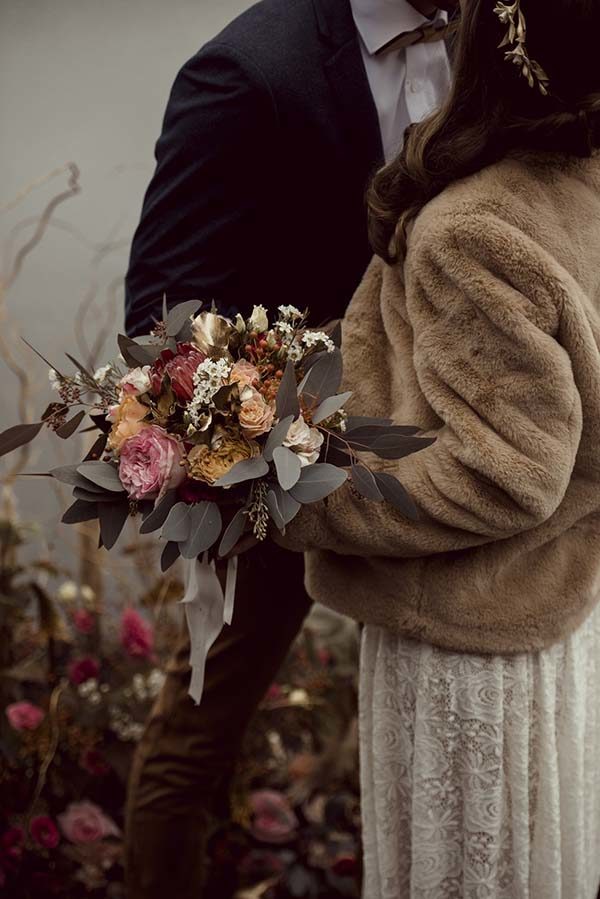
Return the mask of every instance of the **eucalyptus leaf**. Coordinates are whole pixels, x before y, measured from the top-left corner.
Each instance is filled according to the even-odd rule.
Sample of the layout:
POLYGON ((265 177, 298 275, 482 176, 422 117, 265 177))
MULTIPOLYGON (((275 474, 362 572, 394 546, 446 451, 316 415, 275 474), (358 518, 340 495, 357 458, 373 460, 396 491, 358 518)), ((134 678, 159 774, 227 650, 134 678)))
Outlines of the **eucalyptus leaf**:
POLYGON ((295 370, 294 364, 288 360, 276 397, 276 413, 279 420, 283 419, 291 415, 294 419, 298 417, 300 413, 295 370))
POLYGON ((435 438, 406 437, 394 434, 381 436, 371 444, 371 450, 376 454, 382 458, 389 459, 399 459, 421 451, 435 443, 435 438))
POLYGON ((219 537, 222 527, 222 518, 218 506, 212 502, 202 502, 191 506, 191 524, 188 538, 183 542, 179 541, 180 554, 186 559, 193 559, 213 546, 219 537))
POLYGON ((180 556, 180 551, 177 542, 169 541, 166 544, 162 552, 160 562, 160 566, 163 573, 171 567, 180 556))
POLYGON ((341 383, 343 371, 342 355, 337 347, 333 352, 323 354, 308 371, 298 388, 298 395, 303 396, 306 400, 320 403, 337 393, 341 383))
POLYGON ((143 520, 139 530, 140 534, 145 534, 150 533, 162 527, 169 513, 176 501, 177 494, 175 490, 170 490, 155 504, 153 509, 143 520))
POLYGON ((285 522, 284 520, 278 504, 276 495, 273 489, 268 489, 265 500, 270 516, 278 530, 282 532, 285 527, 285 522))
POLYGON ((94 423, 99 431, 100 431, 107 436, 112 427, 112 423, 108 420, 104 414, 92 415, 90 414, 90 418, 94 423))
POLYGON ((372 425, 379 426, 392 425, 392 419, 360 416, 349 416, 347 420, 347 429, 351 430, 359 427, 372 425))
POLYGON ((100 530, 104 546, 109 550, 114 546, 129 516, 129 505, 127 501, 122 500, 117 502, 107 503, 101 503, 98 508, 98 514, 100 525, 100 530))
POLYGON ((263 455, 267 462, 271 462, 273 458, 273 452, 277 447, 281 446, 287 435, 289 428, 293 421, 294 415, 288 415, 277 423, 270 433, 264 448, 263 455))
POLYGON ((162 322, 166 322, 168 315, 168 311, 167 296, 164 291, 162 301, 162 322))
POLYGON ((86 415, 86 410, 79 410, 73 417, 58 428, 55 432, 61 439, 67 439, 73 435, 86 415))
POLYGON ((113 464, 100 461, 87 461, 78 466, 77 470, 83 477, 106 490, 113 492, 123 492, 124 489, 119 477, 117 468, 113 464))
POLYGON ((291 496, 289 492, 284 491, 278 484, 274 484, 271 488, 275 496, 279 512, 285 525, 289 524, 293 519, 301 508, 301 504, 291 496))
POLYGON ((28 424, 21 424, 11 427, 0 434, 0 456, 4 455, 28 443, 35 438, 43 426, 44 422, 39 422, 28 424))
POLYGON ((82 476, 77 470, 78 465, 69 465, 55 468, 50 471, 50 475, 58 481, 75 487, 76 486, 81 488, 87 492, 100 493, 104 492, 102 488, 94 484, 82 476))
POLYGON ((299 481, 289 492, 294 499, 303 504, 319 501, 340 487, 348 478, 347 472, 327 463, 316 463, 302 469, 299 481))
POLYGON ((379 502, 383 501, 383 496, 371 471, 363 465, 355 464, 351 468, 351 476, 352 482, 359 493, 368 500, 379 502))
POLYGON ((202 306, 202 302, 198 300, 191 300, 175 305, 169 312, 166 319, 166 333, 168 337, 176 337, 190 317, 196 313, 202 306))
POLYGON ((380 424, 378 425, 368 425, 351 428, 347 428, 344 436, 349 439, 358 440, 373 440, 379 437, 388 435, 413 436, 419 433, 421 429, 414 426, 407 426, 380 424))
POLYGON ((158 358, 165 347, 161 344, 155 343, 144 345, 137 343, 133 346, 129 346, 128 355, 134 360, 134 364, 139 366, 152 365, 158 358))
POLYGON ((73 497, 89 502, 97 502, 102 503, 115 501, 116 494, 113 492, 95 490, 91 484, 92 489, 86 489, 76 486, 73 490, 73 497))
POLYGON ((74 357, 70 354, 65 352, 65 355, 80 372, 90 381, 94 382, 93 374, 80 362, 74 357))
POLYGON ((385 500, 395 507, 407 518, 417 522, 420 518, 418 510, 414 502, 409 494, 396 477, 388 473, 378 472, 375 476, 378 486, 385 500))
POLYGON ((341 348, 342 344, 342 323, 339 319, 329 334, 331 340, 332 340, 336 347, 341 348))
POLYGON ((107 434, 100 434, 86 455, 83 461, 85 462, 90 461, 95 461, 100 460, 107 444, 107 434))
POLYGON ((117 338, 117 342, 122 356, 126 364, 136 368, 139 363, 130 353, 130 348, 138 346, 137 342, 131 338, 120 333, 117 338))
POLYGON ((66 524, 72 524, 90 521, 98 518, 98 504, 95 502, 89 502, 77 499, 65 512, 60 520, 66 524))
POLYGON ((318 424, 330 417, 340 410, 352 395, 352 391, 341 394, 332 396, 324 400, 313 413, 312 418, 313 424, 318 424))
POLYGON ((189 535, 191 526, 191 522, 190 511, 192 507, 183 502, 178 502, 171 507, 162 526, 161 533, 161 538, 177 542, 185 541, 189 535))
POLYGON ((281 446, 274 449, 273 456, 278 481, 283 490, 290 490, 299 480, 302 467, 298 455, 286 447, 281 446))
POLYGON ((222 557, 226 556, 234 547, 244 533, 248 519, 247 513, 245 509, 240 509, 235 515, 224 532, 218 550, 218 555, 222 557))
POLYGON ((240 461, 226 474, 215 482, 215 486, 220 487, 229 486, 264 476, 269 473, 269 466, 263 456, 240 461))

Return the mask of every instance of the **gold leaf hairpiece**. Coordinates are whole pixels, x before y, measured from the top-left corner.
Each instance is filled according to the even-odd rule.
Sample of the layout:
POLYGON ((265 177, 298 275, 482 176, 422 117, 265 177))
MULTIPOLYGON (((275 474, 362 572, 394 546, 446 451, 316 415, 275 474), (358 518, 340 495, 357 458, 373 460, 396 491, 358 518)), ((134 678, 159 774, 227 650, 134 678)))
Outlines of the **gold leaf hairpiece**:
POLYGON ((530 87, 537 87, 542 95, 548 95, 549 78, 539 63, 529 57, 526 44, 526 23, 520 0, 516 0, 512 3, 497 2, 494 11, 501 23, 508 26, 508 30, 498 48, 508 47, 503 58, 519 67, 522 76, 525 77, 530 87))

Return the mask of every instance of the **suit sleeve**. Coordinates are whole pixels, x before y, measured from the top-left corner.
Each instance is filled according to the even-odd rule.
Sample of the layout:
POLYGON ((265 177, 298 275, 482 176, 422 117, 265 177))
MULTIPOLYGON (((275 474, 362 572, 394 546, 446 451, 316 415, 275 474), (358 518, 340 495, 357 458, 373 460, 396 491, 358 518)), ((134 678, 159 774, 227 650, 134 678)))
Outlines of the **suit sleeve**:
POLYGON ((226 306, 234 302, 232 287, 254 219, 273 142, 277 112, 267 83, 253 63, 231 47, 210 44, 184 65, 174 83, 165 113, 162 132, 155 149, 156 169, 145 196, 141 218, 133 240, 125 285, 127 330, 131 334, 146 333, 151 326, 153 317, 159 317, 165 292, 169 305, 188 299, 214 300, 226 306))
POLYGON ((568 355, 556 338, 562 305, 561 269, 524 234, 491 217, 456 217, 436 224, 409 253, 406 269, 407 307, 414 333, 414 363, 421 390, 442 422, 432 446, 404 459, 383 463, 381 468, 397 476, 420 507, 421 521, 407 521, 388 504, 370 502, 354 495, 347 484, 322 503, 304 507, 283 541, 291 549, 319 548, 349 555, 411 557, 465 549, 517 535, 542 524, 553 515, 565 495, 574 466, 582 428, 581 404, 568 355))

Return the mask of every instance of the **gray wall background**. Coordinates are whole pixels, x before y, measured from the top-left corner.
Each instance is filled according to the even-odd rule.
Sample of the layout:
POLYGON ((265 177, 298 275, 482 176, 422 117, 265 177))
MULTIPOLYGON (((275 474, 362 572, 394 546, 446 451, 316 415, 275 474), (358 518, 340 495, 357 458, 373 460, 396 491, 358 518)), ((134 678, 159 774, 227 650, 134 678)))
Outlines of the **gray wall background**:
MULTIPOLYGON (((129 242, 138 219, 144 190, 153 170, 153 151, 171 84, 181 64, 241 10, 251 5, 249 0, 45 0, 2 0, 0 7, 0 242, 3 248, 2 271, 5 278, 16 249, 32 236, 39 215, 52 197, 66 188, 67 176, 63 172, 26 192, 38 181, 71 160, 80 168, 81 193, 59 207, 41 243, 28 256, 19 277, 6 295, 0 329, 34 380, 34 411, 41 412, 49 395, 46 368, 30 351, 23 352, 12 326, 53 361, 60 362, 62 350, 72 345, 76 311, 86 297, 96 297, 88 318, 88 340, 92 340, 113 302, 114 306, 104 357, 112 355, 113 336, 122 325, 122 279, 126 266, 129 242)), ((64 548, 73 539, 65 526, 57 524, 61 504, 47 480, 18 481, 16 492, 21 519, 36 521, 45 540, 64 548)), ((36 445, 28 464, 29 471, 45 470, 57 463, 69 461, 69 447, 48 434, 36 445)), ((0 428, 17 422, 16 381, 0 359, 0 428)))

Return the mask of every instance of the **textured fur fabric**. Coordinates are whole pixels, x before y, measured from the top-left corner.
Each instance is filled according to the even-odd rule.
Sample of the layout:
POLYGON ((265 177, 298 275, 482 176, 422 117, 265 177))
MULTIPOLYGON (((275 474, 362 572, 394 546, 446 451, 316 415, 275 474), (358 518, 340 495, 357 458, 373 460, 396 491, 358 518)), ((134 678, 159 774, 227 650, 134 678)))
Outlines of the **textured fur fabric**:
POLYGON ((356 497, 347 485, 324 502, 304 508, 281 542, 290 548, 307 551, 307 587, 313 598, 357 619, 453 650, 504 653, 541 649, 564 637, 583 620, 600 596, 600 154, 586 161, 544 156, 508 159, 450 187, 423 210, 413 229, 403 270, 374 259, 349 308, 344 324, 345 388, 353 390, 351 413, 391 417, 396 423, 418 425, 438 440, 416 456, 374 464, 397 475, 421 508, 421 521, 409 522, 386 503, 373 503, 356 497))

